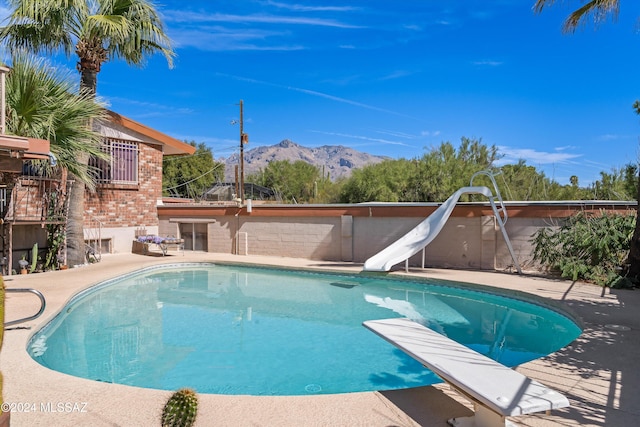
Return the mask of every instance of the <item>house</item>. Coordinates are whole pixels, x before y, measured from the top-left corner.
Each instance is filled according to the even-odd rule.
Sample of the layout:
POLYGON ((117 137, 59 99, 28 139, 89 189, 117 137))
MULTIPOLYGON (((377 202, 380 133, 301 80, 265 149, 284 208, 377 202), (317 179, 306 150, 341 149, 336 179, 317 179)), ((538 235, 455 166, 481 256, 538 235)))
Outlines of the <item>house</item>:
MULTIPOLYGON (((90 164, 99 169, 96 193, 86 191, 84 223, 86 243, 99 253, 130 252, 136 230, 143 229, 150 234, 158 233, 157 205, 162 199, 162 161, 164 156, 186 155, 193 154, 197 148, 109 110, 107 121, 97 124, 97 129, 103 136, 103 149, 111 155, 109 160, 90 159, 90 164)), ((51 230, 64 228, 68 204, 66 196, 74 182, 63 176, 58 179, 21 175, 22 161, 19 165, 12 162, 12 172, 16 177, 11 184, 5 180, 4 189, 0 187, 0 204, 2 218, 0 248, 4 257, 3 274, 11 274, 12 270, 17 270, 17 262, 21 257, 30 260, 32 248, 36 242, 40 257, 50 243, 51 230)), ((48 158, 48 141, 32 141, 31 151, 23 139, 2 135, 8 142, 19 141, 23 153, 21 158, 48 158)), ((0 171, 3 166, 4 157, 11 159, 11 155, 0 157, 0 171)))
POLYGON ((84 221, 85 227, 85 240, 103 253, 129 252, 137 229, 145 229, 148 234, 158 234, 157 204, 162 203, 162 161, 164 156, 188 155, 194 153, 196 148, 119 114, 108 111, 109 120, 98 125, 100 132, 103 136, 103 149, 111 155, 109 161, 97 160, 92 163, 100 170, 96 193, 86 192, 84 221))

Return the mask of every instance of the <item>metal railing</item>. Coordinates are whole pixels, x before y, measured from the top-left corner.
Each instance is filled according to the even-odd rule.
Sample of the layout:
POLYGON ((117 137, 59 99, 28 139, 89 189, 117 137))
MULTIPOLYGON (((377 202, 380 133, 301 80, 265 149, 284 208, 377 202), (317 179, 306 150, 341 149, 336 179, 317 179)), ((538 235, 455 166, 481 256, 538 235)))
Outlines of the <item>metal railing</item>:
POLYGON ((102 231, 103 223, 93 215, 89 214, 89 220, 85 227, 85 250, 86 262, 91 263, 100 262, 102 253, 102 231))
POLYGON ((12 326, 18 324, 32 320, 38 318, 44 311, 46 307, 46 302, 44 297, 42 293, 37 290, 30 288, 8 288, 4 290, 7 293, 31 293, 35 295, 39 298, 41 304, 40 308, 36 314, 23 318, 7 322, 4 323, 4 327, 12 326))
POLYGON ((495 197, 490 197, 489 200, 493 210, 494 215, 502 233, 506 245, 512 258, 513 262, 518 274, 522 274, 522 271, 513 248, 505 227, 508 218, 508 214, 494 176, 497 175, 487 171, 479 171, 473 175, 470 181, 470 185, 473 185, 474 178, 479 175, 485 175, 490 179, 493 185, 495 193, 495 197), (498 204, 494 203, 496 198, 498 200, 498 204))
POLYGON ((501 224, 503 226, 505 225, 508 219, 508 214, 505 206, 500 192, 497 184, 495 180, 495 175, 489 171, 484 170, 474 173, 470 180, 470 186, 473 186, 473 181, 478 175, 482 175, 487 176, 490 180, 493 186, 495 195, 494 199, 497 199, 498 203, 496 206, 497 213, 496 218, 501 224))

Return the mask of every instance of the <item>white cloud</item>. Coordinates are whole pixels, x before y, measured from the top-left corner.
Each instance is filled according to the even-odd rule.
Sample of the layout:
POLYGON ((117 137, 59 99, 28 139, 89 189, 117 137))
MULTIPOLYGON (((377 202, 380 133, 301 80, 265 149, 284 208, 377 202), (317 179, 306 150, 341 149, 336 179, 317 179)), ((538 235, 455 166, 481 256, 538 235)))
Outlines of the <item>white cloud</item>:
POLYGON ((499 153, 503 155, 504 157, 500 159, 499 164, 505 164, 518 162, 520 160, 524 160, 529 164, 537 165, 546 164, 555 164, 570 163, 572 160, 584 156, 581 154, 566 153, 561 151, 551 152, 539 151, 534 149, 524 148, 513 148, 505 146, 498 146, 499 153))
POLYGON ((263 4, 279 8, 286 9, 298 12, 346 12, 360 10, 360 8, 353 7, 349 6, 311 6, 296 4, 290 4, 278 2, 270 1, 266 1, 261 3, 263 4))
POLYGON ((140 101, 135 99, 119 97, 107 97, 106 100, 110 106, 114 103, 122 105, 127 105, 139 109, 140 113, 135 113, 136 119, 165 116, 186 115, 192 114, 195 111, 191 108, 183 107, 178 107, 171 105, 140 101))
POLYGON ((292 86, 288 86, 262 81, 256 79, 248 78, 221 73, 217 73, 217 75, 251 83, 262 84, 289 90, 298 92, 313 96, 351 105, 362 108, 376 111, 398 116, 409 117, 404 114, 370 105, 332 95, 312 90, 292 86))
POLYGON ((347 138, 359 140, 381 144, 390 145, 395 145, 408 147, 412 147, 412 146, 399 141, 393 141, 384 139, 367 137, 367 136, 349 134, 334 132, 329 132, 312 130, 311 132, 327 135, 333 136, 337 136, 347 138))
POLYGON ((490 66, 492 67, 499 66, 503 65, 503 62, 499 61, 489 60, 480 60, 482 61, 477 61, 473 62, 474 65, 481 66, 490 66))
POLYGON ((364 27, 353 25, 330 19, 324 19, 303 17, 271 15, 267 14, 256 14, 242 15, 215 13, 201 13, 189 11, 177 10, 172 10, 164 12, 164 17, 167 22, 184 23, 191 25, 195 23, 211 23, 215 22, 232 23, 244 23, 279 24, 301 25, 335 27, 340 28, 364 28, 364 27))
POLYGON ((637 138, 637 136, 633 135, 634 136, 627 135, 609 134, 605 134, 603 135, 599 135, 597 139, 601 141, 625 140, 630 139, 637 138))
POLYGON ((284 51, 302 50, 305 46, 295 45, 277 44, 273 45, 269 44, 265 45, 257 44, 258 42, 263 43, 269 37, 275 37, 287 34, 281 32, 260 30, 230 30, 225 28, 213 27, 208 28, 204 27, 199 29, 179 30, 170 32, 176 47, 191 47, 205 51, 232 51, 245 50, 284 51))
POLYGON ((442 132, 438 130, 436 131, 423 131, 421 132, 421 136, 432 137, 436 137, 440 135, 441 133, 442 132))
POLYGON ((387 130, 376 130, 375 132, 395 137, 398 137, 408 139, 414 139, 418 138, 415 135, 409 134, 403 132, 387 130))
POLYGON ((390 74, 382 77, 377 80, 381 80, 379 81, 391 80, 399 78, 402 78, 413 74, 414 73, 407 71, 400 70, 393 72, 390 74))

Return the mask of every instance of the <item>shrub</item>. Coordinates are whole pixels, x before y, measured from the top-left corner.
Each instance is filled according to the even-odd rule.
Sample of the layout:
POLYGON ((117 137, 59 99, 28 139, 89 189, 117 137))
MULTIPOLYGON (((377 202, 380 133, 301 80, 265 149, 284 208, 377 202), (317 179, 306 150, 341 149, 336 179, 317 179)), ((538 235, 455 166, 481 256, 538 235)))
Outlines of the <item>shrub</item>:
POLYGON ((602 286, 619 287, 630 286, 630 282, 623 277, 629 252, 629 245, 635 226, 635 214, 609 214, 602 212, 598 215, 581 212, 565 220, 563 224, 556 228, 543 228, 534 233, 531 241, 534 247, 533 258, 540 263, 550 271, 559 273, 561 277, 591 282, 602 286))

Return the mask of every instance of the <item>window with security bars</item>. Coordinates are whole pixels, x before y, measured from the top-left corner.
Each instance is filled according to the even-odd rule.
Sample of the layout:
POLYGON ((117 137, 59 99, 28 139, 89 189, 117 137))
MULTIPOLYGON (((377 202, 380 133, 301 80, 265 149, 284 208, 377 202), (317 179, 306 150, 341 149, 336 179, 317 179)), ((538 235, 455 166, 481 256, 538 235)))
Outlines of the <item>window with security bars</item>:
POLYGON ((99 184, 138 184, 138 144, 134 142, 111 138, 104 138, 101 149, 110 155, 108 159, 98 159, 93 156, 90 160, 90 166, 94 168, 96 176, 96 182, 99 184))

